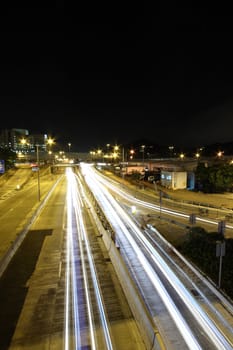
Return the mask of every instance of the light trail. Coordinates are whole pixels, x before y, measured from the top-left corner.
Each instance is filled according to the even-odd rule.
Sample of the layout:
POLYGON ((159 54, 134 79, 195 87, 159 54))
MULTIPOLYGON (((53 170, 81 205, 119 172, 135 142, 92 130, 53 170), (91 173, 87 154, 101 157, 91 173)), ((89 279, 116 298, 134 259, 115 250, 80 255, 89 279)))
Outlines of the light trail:
MULTIPOLYGON (((94 286, 94 290, 99 309, 101 319, 102 329, 104 332, 104 338, 106 342, 107 349, 112 350, 112 342, 109 330, 109 325, 105 313, 104 304, 102 298, 96 272, 94 263, 87 234, 85 228, 81 211, 80 205, 78 205, 80 202, 75 195, 79 193, 76 185, 76 190, 73 191, 75 197, 73 204, 75 209, 76 215, 76 222, 78 222, 80 226, 80 236, 83 240, 85 244, 86 252, 88 259, 89 267, 91 272, 92 278, 92 282, 94 286)), ((82 258, 83 264, 83 268, 85 265, 85 259, 83 249, 80 241, 80 247, 83 259, 82 258)), ((87 284, 88 279, 85 272, 86 289, 86 293, 88 293, 87 284)), ((75 181, 75 176, 73 173, 73 181, 75 181)), ((88 269, 84 268, 82 269, 85 271, 88 269)), ((91 305, 90 301, 88 305, 91 305)))
POLYGON ((66 295, 65 342, 65 350, 70 350, 69 332, 72 325, 70 319, 74 319, 74 325, 73 329, 75 341, 75 349, 81 349, 85 346, 82 340, 80 328, 80 322, 79 305, 82 300, 79 300, 77 282, 77 270, 75 262, 77 253, 79 252, 80 256, 83 279, 82 279, 85 296, 87 311, 91 349, 95 350, 98 349, 94 319, 93 318, 92 302, 90 294, 90 285, 88 281, 88 276, 87 272, 89 267, 91 273, 93 286, 99 311, 100 318, 102 327, 102 331, 104 335, 105 348, 109 350, 113 350, 108 321, 105 312, 104 306, 91 251, 87 233, 85 227, 82 211, 84 204, 82 198, 79 193, 77 184, 78 180, 72 170, 69 167, 66 174, 68 187, 67 194, 67 260, 66 283, 66 295), (71 310, 70 305, 71 304, 70 295, 72 295, 73 310, 71 310), (86 255, 88 258, 88 265, 86 262, 86 255), (84 245, 86 251, 84 251, 84 245))
MULTIPOLYGON (((233 333, 233 329, 226 320, 221 314, 214 306, 212 302, 208 299, 198 286, 193 281, 184 271, 180 266, 176 264, 169 254, 167 254, 165 250, 159 245, 157 243, 150 235, 148 231, 146 230, 145 232, 153 243, 153 244, 157 246, 158 249, 160 249, 173 266, 174 265, 177 270, 179 270, 179 273, 185 276, 185 277, 189 282, 195 289, 205 302, 215 315, 217 315, 221 323, 232 333, 233 333)), ((148 228, 156 233, 160 238, 160 239, 164 241, 167 246, 167 243, 163 236, 158 232, 158 230, 153 227, 149 225, 148 224, 148 228)), ((179 254, 179 257, 184 261, 185 261, 186 266, 188 263, 189 268, 196 274, 194 275, 198 274, 196 270, 194 270, 193 266, 187 262, 184 258, 184 257, 179 254)), ((213 287, 208 283, 207 283, 209 288, 213 287)), ((201 279, 201 275, 199 272, 198 275, 201 279)), ((172 249, 176 251, 176 255, 178 253, 173 247, 172 249)), ((171 246, 169 243, 169 247, 171 248, 171 246)), ((228 303, 228 308, 230 307, 228 303)))
MULTIPOLYGON (((155 263, 163 273, 166 278, 176 291, 185 303, 194 316, 197 321, 201 326, 203 330, 212 340, 215 346, 219 349, 231 349, 232 347, 226 340, 225 338, 219 330, 215 325, 209 318, 189 292, 183 285, 173 272, 167 265, 148 240, 146 240, 144 236, 138 228, 124 212, 121 214, 125 215, 125 220, 132 228, 137 237, 141 243, 147 250, 155 263)), ((122 210, 121 206, 118 210, 122 210)))
MULTIPOLYGON (((171 316, 176 324, 186 343, 189 349, 196 350, 200 350, 201 348, 191 330, 177 308, 157 275, 141 251, 140 247, 136 244, 122 220, 118 217, 117 211, 123 210, 118 206, 117 202, 114 209, 108 202, 113 202, 113 198, 108 194, 105 187, 97 183, 94 177, 91 172, 85 177, 88 183, 94 194, 98 193, 98 197, 102 199, 101 205, 105 203, 104 207, 104 211, 107 215, 112 225, 116 229, 119 234, 120 230, 127 238, 151 281, 160 295, 168 310, 171 316)), ((126 216, 125 212, 123 215, 126 216)))
MULTIPOLYGON (((159 211, 174 216, 182 217, 188 219, 189 219, 190 215, 180 212, 173 210, 167 209, 158 205, 149 203, 141 200, 125 192, 119 187, 119 183, 117 183, 117 182, 104 177, 104 175, 100 175, 96 170, 96 169, 92 167, 92 170, 95 174, 96 178, 108 188, 115 192, 116 194, 129 201, 139 205, 145 208, 148 208, 152 210, 159 211)), ((218 225, 218 221, 207 219, 200 217, 197 214, 196 218, 196 222, 197 221, 217 226, 218 225)), ((229 224, 226 224, 226 228, 231 229, 233 229, 233 226, 229 224)))
MULTIPOLYGON (((217 349, 232 349, 232 345, 226 339, 216 325, 212 322, 193 297, 163 260, 150 243, 146 240, 144 236, 129 216, 109 193, 106 188, 106 181, 99 182, 99 177, 97 174, 98 180, 95 176, 94 171, 84 165, 82 168, 87 183, 91 190, 94 194, 102 207, 105 214, 118 235, 124 234, 127 238, 149 277, 151 281, 162 298, 170 314, 187 344, 190 349, 197 349, 201 348, 191 330, 174 304, 164 288, 161 282, 146 258, 142 253, 140 248, 135 242, 122 220, 119 219, 120 216, 135 234, 137 238, 150 254, 150 256, 169 282, 180 296, 185 304, 193 315, 208 337, 217 349)), ((116 192, 119 194, 119 187, 116 192)), ((107 186, 112 188, 112 185, 107 186)), ((123 196, 128 198, 128 196, 123 196)))
POLYGON ((78 315, 79 311, 77 299, 77 288, 75 275, 76 275, 74 260, 75 260, 74 255, 73 232, 72 217, 72 187, 68 184, 70 184, 69 177, 69 172, 67 172, 68 183, 67 194, 67 245, 66 249, 67 253, 66 276, 66 299, 65 308, 66 312, 65 323, 66 323, 65 330, 65 350, 70 350, 70 331, 72 327, 71 319, 74 319, 74 330, 75 338, 74 336, 75 345, 75 349, 81 349, 81 334, 78 315), (70 305, 74 306, 73 310, 71 310, 70 305), (70 294, 72 299, 74 300, 70 300, 70 294), (73 311, 76 310, 76 312, 73 311))

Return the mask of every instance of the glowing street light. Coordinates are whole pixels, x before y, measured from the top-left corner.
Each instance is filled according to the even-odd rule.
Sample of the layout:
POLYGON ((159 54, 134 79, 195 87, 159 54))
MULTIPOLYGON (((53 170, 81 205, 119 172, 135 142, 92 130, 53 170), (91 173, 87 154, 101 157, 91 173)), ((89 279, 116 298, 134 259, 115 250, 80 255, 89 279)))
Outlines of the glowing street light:
POLYGON ((220 159, 223 155, 224 151, 218 151, 217 155, 219 158, 220 159))
POLYGON ((183 161, 185 155, 183 154, 185 153, 181 153, 180 156, 180 157, 183 161))
POLYGON ((132 148, 129 153, 130 153, 130 159, 133 159, 133 157, 135 153, 135 152, 132 148))
POLYGON ((145 145, 141 145, 141 149, 143 157, 142 161, 143 159, 143 167, 144 165, 144 155, 145 149, 145 145))
POLYGON ((47 144, 48 144, 50 148, 55 142, 52 138, 48 138, 47 140, 47 144))
POLYGON ((51 161, 52 149, 51 151, 52 145, 55 143, 54 138, 53 140, 50 136, 47 140, 47 144, 49 147, 48 153, 49 155, 49 159, 50 163, 51 161))
POLYGON ((23 139, 20 140, 20 142, 23 146, 27 144, 27 140, 23 138, 23 139))
POLYGON ((115 145, 113 149, 112 158, 113 156, 114 161, 116 161, 118 159, 119 155, 119 146, 117 145, 115 145))
POLYGON ((26 139, 24 138, 23 137, 20 141, 20 144, 22 145, 22 149, 25 153, 26 150, 26 147, 24 146, 28 145, 28 143, 26 139))

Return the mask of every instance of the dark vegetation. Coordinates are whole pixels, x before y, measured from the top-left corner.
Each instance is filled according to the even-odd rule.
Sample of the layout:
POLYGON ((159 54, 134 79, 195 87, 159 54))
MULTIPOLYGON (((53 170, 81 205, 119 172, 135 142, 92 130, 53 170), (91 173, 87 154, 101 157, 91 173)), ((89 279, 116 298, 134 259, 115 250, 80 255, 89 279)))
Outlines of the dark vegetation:
POLYGON ((218 233, 214 232, 206 232, 203 228, 199 227, 193 227, 188 233, 184 242, 177 247, 180 252, 190 261, 194 264, 207 276, 218 286, 219 276, 220 258, 216 256, 216 248, 217 242, 225 242, 225 254, 222 258, 221 288, 222 291, 232 299, 233 299, 233 271, 232 267, 233 245, 233 239, 224 239, 222 235, 218 233))
POLYGON ((205 193, 216 193, 233 192, 233 163, 227 164, 228 163, 220 164, 214 164, 207 167, 204 163, 200 163, 197 167, 195 173, 195 185, 196 189, 205 193))

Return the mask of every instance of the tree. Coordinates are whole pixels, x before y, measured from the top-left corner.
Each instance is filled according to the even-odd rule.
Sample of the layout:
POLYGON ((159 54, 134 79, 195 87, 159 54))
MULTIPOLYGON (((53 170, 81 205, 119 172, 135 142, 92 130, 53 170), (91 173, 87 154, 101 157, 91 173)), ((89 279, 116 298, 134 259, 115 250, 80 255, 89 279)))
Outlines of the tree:
POLYGON ((197 167, 195 172, 196 182, 196 188, 206 193, 221 193, 225 192, 232 191, 233 187, 233 164, 217 164, 210 166, 206 167, 202 162, 197 167))
MULTIPOLYGON (((213 282, 218 283, 219 271, 219 260, 216 254, 216 241, 223 241, 222 234, 215 232, 207 232, 204 228, 200 227, 193 227, 187 234, 186 240, 178 247, 179 251, 205 274, 209 276, 213 282)), ((233 298, 233 271, 232 266, 233 244, 233 239, 226 239, 226 253, 223 260, 222 276, 222 280, 221 287, 226 293, 229 297, 233 298)))

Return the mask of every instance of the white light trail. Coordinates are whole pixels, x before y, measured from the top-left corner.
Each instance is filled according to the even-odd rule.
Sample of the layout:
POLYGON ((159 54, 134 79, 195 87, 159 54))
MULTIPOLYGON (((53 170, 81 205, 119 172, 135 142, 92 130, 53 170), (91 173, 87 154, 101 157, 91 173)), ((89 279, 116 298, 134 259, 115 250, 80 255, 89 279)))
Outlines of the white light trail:
MULTIPOLYGON (((90 172, 85 178, 93 192, 98 194, 98 197, 102 199, 101 205, 105 206, 104 207, 104 211, 107 215, 113 227, 115 227, 118 233, 120 231, 126 236, 139 260, 144 268, 145 271, 158 292, 163 300, 171 316, 176 324, 186 343, 189 349, 196 350, 202 350, 191 330, 182 316, 161 282, 159 278, 151 266, 130 234, 128 230, 117 212, 121 212, 122 208, 116 203, 115 208, 111 207, 113 206, 108 203, 114 201, 103 186, 97 183, 94 177, 90 172)), ((124 213, 122 214, 125 216, 127 215, 124 213)))
MULTIPOLYGON (((85 227, 82 211, 84 203, 78 190, 77 184, 78 180, 74 173, 69 169, 67 169, 67 176, 69 199, 67 206, 67 221, 71 224, 67 226, 71 228, 68 230, 70 234, 69 249, 68 256, 72 256, 71 261, 74 264, 71 264, 72 282, 72 286, 74 310, 73 311, 75 320, 79 318, 79 310, 78 306, 79 302, 77 297, 78 295, 76 281, 77 281, 77 277, 75 265, 75 247, 73 243, 73 239, 76 239, 79 247, 80 257, 82 263, 83 283, 85 294, 88 318, 90 338, 91 342, 91 349, 97 349, 95 334, 94 322, 92 308, 92 303, 90 295, 90 287, 88 281, 87 269, 90 269, 92 277, 92 281, 97 302, 102 326, 102 330, 104 334, 104 338, 107 350, 113 350, 109 329, 110 328, 106 317, 104 306, 93 260, 87 233, 85 227), (75 230, 72 231, 72 213, 74 210, 75 216, 75 230), (88 258, 88 268, 86 263, 86 254, 88 258), (85 244, 86 253, 85 254, 83 244, 85 244)), ((81 349, 82 347, 80 333, 78 325, 78 322, 75 322, 75 337, 77 337, 77 342, 76 349, 81 349)), ((67 306, 67 315, 69 310, 67 306)), ((67 296, 67 298, 67 304, 69 301, 67 296)), ((67 346, 69 346, 68 341, 67 342, 67 346)), ((66 327, 67 331, 68 332, 68 327, 66 327)), ((70 290, 66 291, 70 293, 70 290)), ((66 338, 68 338, 68 334, 67 334, 66 338)))
MULTIPOLYGON (((109 193, 104 185, 106 185, 105 180, 103 186, 103 181, 99 182, 99 175, 97 181, 94 172, 86 167, 84 169, 86 181, 102 207, 104 212, 111 224, 115 229, 118 235, 118 236, 123 233, 127 238, 152 282, 165 303, 170 314, 176 323, 183 337, 190 349, 198 349, 200 347, 193 334, 167 293, 158 277, 153 270, 148 261, 142 253, 140 248, 135 242, 122 220, 118 219, 123 217, 128 226, 130 226, 134 233, 150 254, 150 256, 166 277, 169 282, 182 298, 182 299, 204 331, 219 350, 224 349, 232 349, 232 345, 228 343, 226 339, 215 325, 209 318, 196 301, 183 285, 149 242, 144 237, 141 232, 129 216, 109 193)), ((179 213, 177 215, 185 215, 179 213)), ((117 190, 119 194, 119 188, 117 190)))
MULTIPOLYGON (((149 203, 141 200, 125 192, 119 187, 119 183, 115 181, 109 179, 105 179, 104 175, 100 175, 92 166, 92 171, 95 175, 98 180, 117 194, 129 201, 147 208, 157 211, 161 211, 162 213, 166 213, 170 215, 177 216, 189 219, 190 215, 186 214, 173 210, 167 209, 158 205, 149 203)), ((197 216, 196 217, 196 221, 197 221, 217 226, 219 221, 207 219, 197 216)), ((227 224, 225 228, 232 229, 233 229, 232 225, 227 224)))
MULTIPOLYGON (((74 316, 75 321, 79 319, 79 301, 77 298, 78 294, 78 290, 76 282, 77 280, 77 275, 75 265, 72 261, 75 262, 75 254, 73 242, 73 236, 80 239, 80 231, 79 227, 83 225, 81 221, 76 219, 75 233, 73 230, 68 231, 70 232, 69 239, 72 244, 69 245, 69 251, 66 252, 72 257, 71 262, 72 270, 71 268, 72 280, 72 294, 75 295, 73 302, 74 307, 72 311, 74 316)), ((67 177, 67 182, 68 188, 67 192, 69 193, 67 208, 67 216, 70 222, 72 222, 72 212, 75 205, 76 214, 79 202, 76 198, 74 201, 74 196, 77 192, 77 187, 75 181, 74 175, 70 168, 68 168, 66 173, 67 177)), ((91 304, 89 297, 88 279, 86 275, 86 270, 82 264, 83 278, 87 310, 89 325, 89 330, 92 350, 96 350, 94 331, 94 322, 92 317, 91 304)), ((75 336, 74 336, 76 343, 76 349, 82 349, 82 340, 79 328, 75 326, 75 330, 74 328, 75 336)), ((81 256, 81 261, 84 262, 85 258, 84 260, 82 249, 82 244, 79 243, 80 252, 81 256)), ((72 223, 70 225, 72 228, 72 223)))

